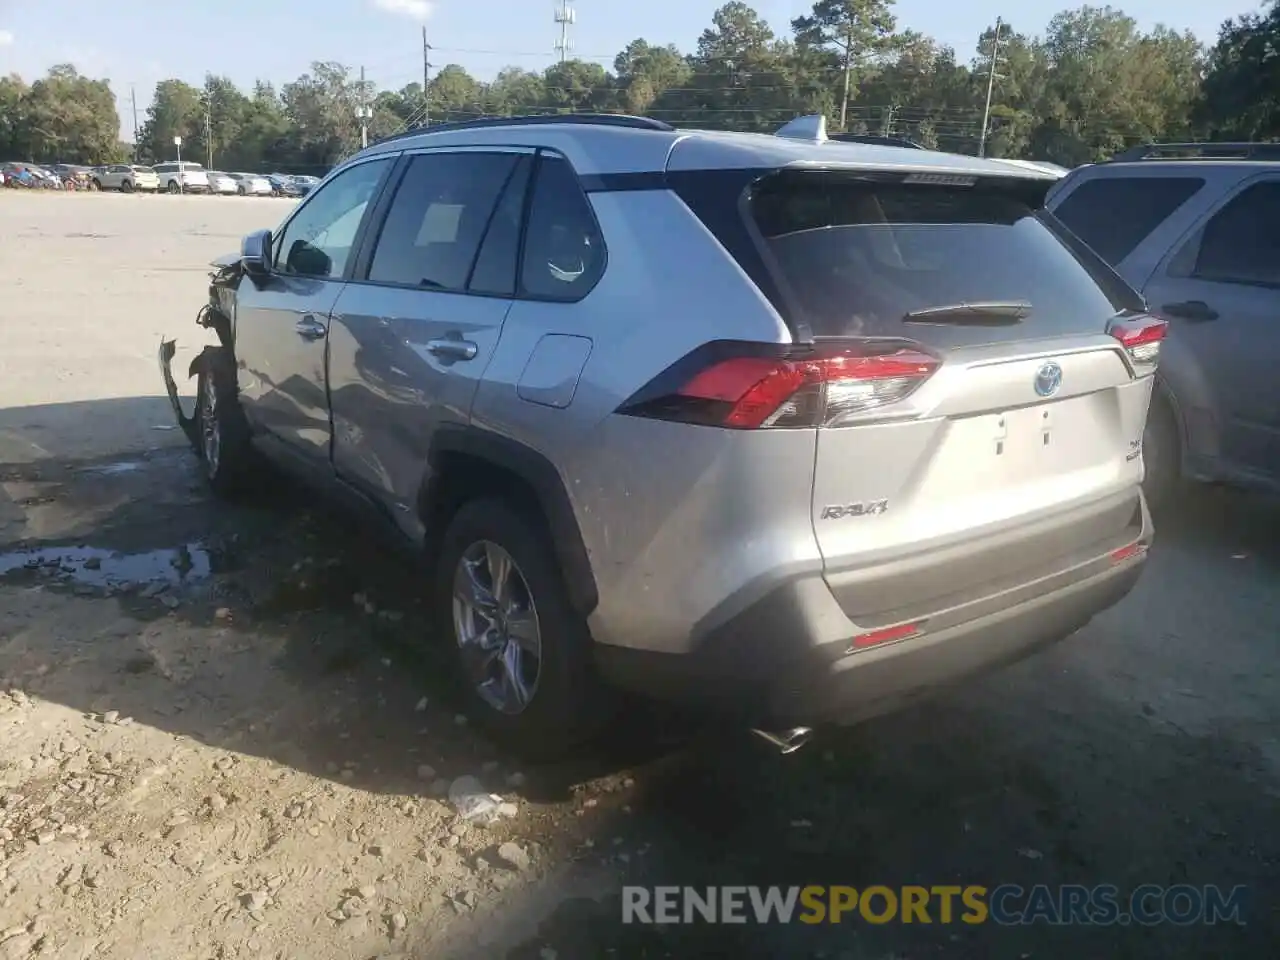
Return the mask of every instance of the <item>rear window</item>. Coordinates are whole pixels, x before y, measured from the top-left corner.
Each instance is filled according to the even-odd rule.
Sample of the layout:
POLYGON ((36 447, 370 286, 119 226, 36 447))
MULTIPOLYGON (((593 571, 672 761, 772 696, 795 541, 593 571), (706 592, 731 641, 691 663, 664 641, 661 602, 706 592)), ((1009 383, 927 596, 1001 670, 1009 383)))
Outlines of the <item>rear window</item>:
POLYGON ((766 179, 752 194, 751 211, 781 278, 815 336, 903 336, 942 346, 1065 335, 1104 329, 1107 319, 1123 308, 1140 306, 1140 299, 1079 243, 1063 236, 1025 200, 1000 188, 875 183, 826 174, 766 179), (986 325, 963 319, 946 323, 904 323, 905 314, 932 308, 994 301, 1027 303, 1026 317, 986 325))
POLYGON ((1177 209, 1205 184, 1201 177, 1106 177, 1087 181, 1070 193, 1054 210, 1055 216, 1110 264, 1117 265, 1177 209))

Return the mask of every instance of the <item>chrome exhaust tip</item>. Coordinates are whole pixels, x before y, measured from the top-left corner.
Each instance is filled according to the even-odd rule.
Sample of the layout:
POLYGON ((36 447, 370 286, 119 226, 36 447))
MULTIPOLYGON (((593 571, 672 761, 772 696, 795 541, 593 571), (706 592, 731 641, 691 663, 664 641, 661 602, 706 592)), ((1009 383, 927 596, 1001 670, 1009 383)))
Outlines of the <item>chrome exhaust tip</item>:
POLYGON ((753 728, 751 732, 775 747, 783 755, 794 753, 806 745, 813 735, 813 729, 801 726, 777 732, 753 728))

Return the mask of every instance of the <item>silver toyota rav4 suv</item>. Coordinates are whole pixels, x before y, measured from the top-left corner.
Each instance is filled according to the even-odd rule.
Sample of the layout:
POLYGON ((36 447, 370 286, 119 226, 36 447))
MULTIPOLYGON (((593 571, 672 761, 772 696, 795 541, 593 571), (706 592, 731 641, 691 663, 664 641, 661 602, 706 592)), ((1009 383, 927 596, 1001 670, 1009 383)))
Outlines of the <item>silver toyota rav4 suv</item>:
POLYGON ((1126 595, 1138 578, 1153 531, 1140 489, 1144 424, 1164 326, 1101 260, 1040 208, 1055 174, 957 155, 827 140, 822 118, 800 118, 773 135, 680 130, 643 117, 565 116, 476 121, 413 132, 373 145, 334 170, 276 230, 253 233, 217 276, 201 319, 220 339, 193 363, 198 405, 188 420, 169 369, 175 343, 160 346, 167 387, 216 491, 231 491, 253 476, 260 455, 339 496, 429 558, 429 590, 479 720, 512 745, 545 753, 567 749, 597 728, 622 688, 724 710, 788 746, 815 722, 859 720, 1065 637, 1126 595))

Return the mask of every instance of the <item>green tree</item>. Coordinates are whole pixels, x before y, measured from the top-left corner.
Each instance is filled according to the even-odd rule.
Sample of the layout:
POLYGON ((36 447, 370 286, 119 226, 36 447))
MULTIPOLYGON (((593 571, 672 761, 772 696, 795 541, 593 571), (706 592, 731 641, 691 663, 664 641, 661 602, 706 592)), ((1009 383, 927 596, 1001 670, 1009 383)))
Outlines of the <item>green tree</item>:
POLYGON ((616 92, 613 87, 612 80, 600 64, 578 60, 570 60, 553 65, 545 71, 543 79, 546 98, 545 109, 551 112, 606 112, 614 108, 616 101, 616 92))
POLYGON ((25 115, 28 87, 17 74, 0 78, 0 157, 27 158, 29 151, 29 145, 27 141, 28 129, 25 115))
POLYGON ((1224 23, 1220 29, 1217 42, 1209 53, 1202 91, 1202 99, 1194 111, 1195 121, 1214 137, 1247 140, 1280 138, 1280 0, 1274 0, 1265 16, 1251 13, 1224 23))
MULTIPOLYGON (((175 157, 174 137, 182 137, 184 145, 193 140, 199 132, 202 137, 203 117, 202 91, 180 80, 169 79, 158 82, 145 120, 138 134, 139 155, 152 163, 175 157)), ((200 159, 198 153, 191 159, 200 159)))
POLYGON ((483 113, 484 86, 476 80, 460 65, 448 64, 430 82, 430 117, 432 121, 444 121, 473 119, 483 113))
POLYGON ((45 162, 106 163, 119 159, 119 119, 114 96, 107 81, 82 77, 70 63, 52 67, 44 78, 35 81, 22 99, 21 122, 25 129, 25 142, 32 160, 45 162))
POLYGON ((292 152, 295 164, 322 167, 334 164, 360 147, 360 124, 356 109, 364 103, 373 104, 372 91, 351 78, 349 67, 333 62, 315 62, 310 72, 283 87, 281 93, 285 115, 291 126, 292 152))
POLYGON ((816 0, 809 15, 798 17, 792 21, 792 27, 799 45, 835 50, 839 59, 842 76, 839 123, 842 130, 846 123, 852 77, 856 67, 865 67, 866 59, 883 53, 889 46, 896 24, 892 11, 893 0, 816 0))
POLYGON ((614 66, 620 106, 629 114, 644 115, 667 90, 683 86, 692 74, 693 68, 674 46, 653 46, 643 39, 635 39, 615 57, 614 66))

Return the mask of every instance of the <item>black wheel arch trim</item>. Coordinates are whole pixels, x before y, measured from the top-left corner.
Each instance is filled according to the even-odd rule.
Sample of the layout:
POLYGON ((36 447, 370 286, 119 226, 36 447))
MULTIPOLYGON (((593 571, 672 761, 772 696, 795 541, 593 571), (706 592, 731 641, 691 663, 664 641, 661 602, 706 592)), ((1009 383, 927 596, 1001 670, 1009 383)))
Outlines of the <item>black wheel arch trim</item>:
POLYGON ((423 486, 421 503, 431 503, 443 475, 438 465, 443 456, 451 453, 464 455, 488 462, 525 482, 533 492, 550 529, 552 544, 562 569, 570 601, 577 612, 585 618, 593 612, 598 603, 598 590, 589 556, 564 481, 556 467, 542 454, 521 442, 474 426, 441 426, 436 431, 429 450, 429 472, 423 486))

